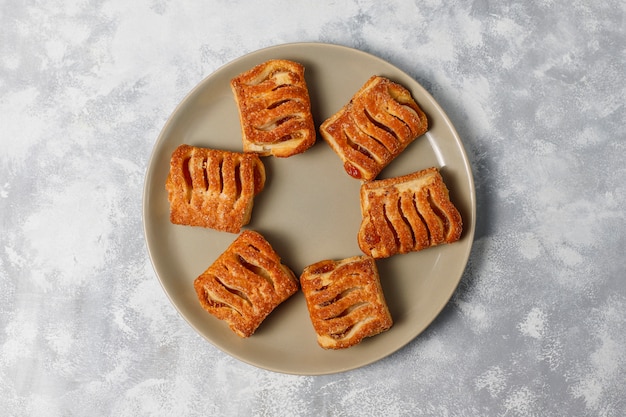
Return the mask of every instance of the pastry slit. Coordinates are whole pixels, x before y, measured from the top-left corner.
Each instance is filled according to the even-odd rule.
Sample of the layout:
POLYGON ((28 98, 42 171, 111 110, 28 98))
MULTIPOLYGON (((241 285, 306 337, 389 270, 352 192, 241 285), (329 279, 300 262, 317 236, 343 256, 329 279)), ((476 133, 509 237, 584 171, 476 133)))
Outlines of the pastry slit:
POLYGON ((280 116, 279 118, 275 118, 258 127, 255 125, 254 130, 266 132, 271 131, 290 120, 298 118, 298 116, 294 114, 284 116, 280 116))
MULTIPOLYGON (((402 104, 403 108, 404 109, 409 112, 410 112, 412 116, 418 119, 419 119, 419 116, 415 110, 408 105, 404 104, 402 104)), ((412 127, 412 123, 408 122, 403 118, 399 118, 400 117, 396 116, 404 123, 406 124, 408 129, 413 133, 417 133, 415 129, 413 128, 412 127)))
POLYGON ((277 143, 287 142, 288 141, 296 139, 293 134, 289 134, 283 136, 277 140, 277 143))
POLYGON ((429 244, 428 230, 424 222, 417 209, 415 202, 415 195, 412 193, 406 193, 401 195, 401 202, 403 218, 409 225, 410 231, 413 237, 413 250, 420 250, 428 246, 429 244))
POLYGON ((254 195, 255 195, 261 192, 264 186, 265 178, 264 166, 261 164, 255 164, 253 171, 254 179, 254 195))
POLYGON ((420 133, 415 129, 415 121, 420 119, 420 116, 415 109, 410 105, 410 101, 390 87, 388 90, 389 94, 393 101, 389 103, 386 109, 387 113, 403 123, 411 134, 416 134, 420 133))
POLYGON ((224 160, 220 159, 218 164, 217 171, 219 180, 217 185, 218 189, 218 193, 223 193, 224 189, 224 160))
POLYGON ((441 240, 444 241, 447 239, 448 234, 450 230, 450 221, 446 213, 438 206, 431 193, 429 189, 426 192, 426 200, 436 218, 437 224, 441 230, 441 240))
POLYGON ((239 200, 243 194, 242 187, 241 170, 241 166, 239 162, 235 163, 234 171, 235 193, 235 201, 239 200))
POLYGON ((203 180, 202 188, 206 191, 208 192, 210 183, 209 179, 209 175, 208 171, 209 167, 208 158, 204 157, 202 159, 202 182, 203 180))
MULTIPOLYGON (((398 122, 402 123, 402 125, 406 127, 406 128, 409 132, 413 132, 412 131, 410 124, 403 118, 398 115, 393 113, 389 113, 389 115, 395 118, 398 122)), ((398 137, 394 131, 394 136, 398 137)), ((398 142, 400 141, 398 138, 398 142)))
POLYGON ((217 308, 227 308, 232 310, 235 312, 240 313, 230 305, 218 300, 215 298, 213 296, 208 289, 204 289, 203 291, 204 297, 205 302, 212 307, 217 308))
MULTIPOLYGON (((240 316, 243 315, 241 311, 233 305, 233 303, 226 301, 223 297, 219 297, 217 293, 214 292, 215 288, 212 290, 205 288, 204 292, 206 297, 205 298, 205 302, 212 306, 216 308, 225 308, 230 310, 240 316)), ((237 294, 232 292, 217 276, 211 276, 212 280, 217 283, 219 287, 223 288, 228 294, 231 294, 249 302, 246 298, 241 297, 237 294)))
MULTIPOLYGON (((333 304, 346 297, 349 293, 360 290, 360 287, 351 287, 341 292, 331 299, 325 301, 319 304, 320 307, 324 307, 333 304)), ((329 286, 325 286, 321 288, 317 291, 322 291, 326 290, 329 286)))
MULTIPOLYGON (((374 118, 368 110, 369 109, 364 109, 364 113, 371 123, 376 127, 386 132, 391 135, 394 139, 397 144, 400 140, 396 132, 388 126, 380 122, 374 118)), ((385 143, 370 135, 369 136, 374 140, 375 140, 385 147, 389 151, 394 153, 395 149, 390 149, 385 143)))
MULTIPOLYGON (((329 285, 322 285, 319 287, 315 288, 315 292, 317 293, 322 292, 329 288, 329 285)), ((324 306, 330 304, 327 302, 325 302, 319 305, 320 306, 324 306)))
POLYGON ((238 255, 238 258, 240 265, 253 274, 262 278, 274 289, 275 288, 275 284, 269 272, 265 269, 257 265, 251 263, 246 260, 242 255, 238 255))
POLYGON ((426 232, 428 245, 432 245, 431 233, 430 228, 423 215, 420 211, 417 193, 415 193, 412 200, 415 208, 415 211, 419 219, 422 223, 424 226, 426 232))
POLYGON ((350 332, 358 323, 356 324, 352 324, 337 332, 331 333, 330 335, 333 339, 337 339, 337 340, 345 338, 350 332))
POLYGON ((423 192, 422 200, 420 205, 421 205, 423 212, 422 214, 429 230, 431 244, 438 244, 443 242, 445 238, 443 231, 443 224, 442 220, 433 209, 432 204, 432 198, 430 195, 430 191, 427 187, 423 192))
MULTIPOLYGON (((235 288, 233 288, 225 284, 219 277, 215 276, 214 278, 216 282, 220 284, 225 290, 237 297, 238 297, 244 301, 249 305, 252 305, 252 303, 248 297, 245 293, 235 288)), ((239 315, 240 314, 242 313, 237 309, 234 306, 230 305, 234 310, 238 311, 239 315)))
POLYGON ((268 110, 274 109, 284 104, 291 102, 293 100, 287 99, 282 99, 270 104, 270 105, 265 108, 268 110))
POLYGON ((262 253, 262 250, 256 246, 252 244, 248 244, 247 247, 257 252, 258 253, 262 253))
POLYGON ((414 244, 413 236, 410 225, 404 219, 401 205, 402 201, 401 196, 398 192, 392 192, 391 194, 386 196, 385 202, 386 216, 389 220, 390 225, 394 230, 394 237, 395 247, 398 252, 406 252, 413 248, 414 244))
POLYGON ((298 116, 296 115, 289 115, 278 119, 275 123, 275 125, 276 127, 281 125, 285 123, 290 120, 292 120, 298 118, 298 116))
POLYGON ((190 204, 191 200, 193 187, 191 169, 190 165, 191 163, 191 156, 184 159, 182 166, 182 172, 185 184, 185 189, 184 187, 185 195, 185 200, 187 204, 190 204))
POLYGON ((350 137, 349 133, 345 130, 343 131, 346 141, 346 142, 350 147, 364 156, 369 159, 375 161, 375 159, 371 152, 368 149, 357 143, 350 137))
POLYGON ((354 311, 359 310, 357 309, 363 308, 369 304, 368 302, 362 301, 363 302, 358 302, 349 306, 341 312, 335 316, 331 318, 327 319, 327 321, 329 320, 342 318, 347 316, 354 311))
POLYGON ((447 215, 439 206, 434 199, 429 189, 427 192, 427 200, 434 214, 440 219, 444 238, 448 235, 450 228, 450 222, 447 215))
POLYGON ((384 220, 387 226, 393 237, 395 244, 396 248, 402 247, 401 246, 401 242, 396 229, 393 224, 392 220, 390 219, 389 212, 388 213, 389 208, 387 204, 386 203, 383 207, 383 214, 384 220))
POLYGON ((404 199, 402 196, 398 199, 397 205, 398 203, 398 210, 400 217, 401 221, 405 224, 410 234, 411 247, 415 247, 417 241, 412 225, 402 207, 404 199))
POLYGON ((281 84, 271 89, 273 90, 270 91, 275 91, 280 89, 283 88, 289 87, 293 85, 294 84, 281 84))

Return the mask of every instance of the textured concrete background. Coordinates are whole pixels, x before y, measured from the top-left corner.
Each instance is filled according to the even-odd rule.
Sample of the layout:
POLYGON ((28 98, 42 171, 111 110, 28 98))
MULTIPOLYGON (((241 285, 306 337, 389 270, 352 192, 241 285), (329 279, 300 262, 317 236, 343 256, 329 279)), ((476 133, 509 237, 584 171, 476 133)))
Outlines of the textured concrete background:
POLYGON ((261 1, 75 0, 0 2, 0 407, 4 416, 160 415, 349 416, 381 415, 626 416, 626 221, 624 207, 626 203, 626 4, 623 0, 465 1, 261 1), (452 300, 428 330, 398 352, 370 366, 342 374, 314 377, 279 375, 237 361, 211 346, 181 319, 161 289, 145 250, 141 217, 144 174, 155 139, 174 108, 199 81, 230 60, 263 47, 299 41, 329 42, 358 48, 388 60, 417 79, 445 109, 461 136, 472 163, 477 189, 478 216, 476 238, 468 267, 452 300))

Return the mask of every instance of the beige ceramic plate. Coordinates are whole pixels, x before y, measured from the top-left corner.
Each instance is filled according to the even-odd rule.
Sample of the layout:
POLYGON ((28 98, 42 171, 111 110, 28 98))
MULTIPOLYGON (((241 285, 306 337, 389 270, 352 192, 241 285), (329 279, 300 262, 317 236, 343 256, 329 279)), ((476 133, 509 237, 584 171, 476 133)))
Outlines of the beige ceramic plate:
MULTIPOLYGON (((155 270, 170 300, 191 326, 219 349, 247 363, 273 371, 305 375, 334 373, 357 368, 383 358, 407 344, 428 326, 449 300, 464 271, 473 240, 475 220, 475 192, 470 166, 459 137, 444 112, 430 95, 411 77, 385 61, 361 51, 328 44, 301 43, 276 46, 251 53, 224 66, 202 81, 177 107, 157 140, 146 176, 144 195, 144 226, 148 249, 155 270), (237 110, 229 84, 230 78, 272 57, 294 60, 304 64, 316 125, 341 108, 372 74, 386 76, 408 88, 429 117, 431 130, 411 144, 378 178, 405 174, 432 166, 439 167, 464 221, 464 234, 459 242, 411 254, 399 255, 378 262, 383 288, 395 325, 388 331, 343 351, 326 351, 318 346, 302 293, 298 293, 280 306, 265 320, 254 335, 247 339, 240 339, 222 322, 212 317, 200 307, 192 283, 237 236, 206 229, 172 225, 169 221, 169 208, 165 187, 171 153, 181 143, 241 152, 241 136, 237 110)), ((251 223, 246 227, 261 232, 298 276, 305 266, 324 259, 338 259, 361 254, 356 239, 361 218, 359 202, 359 182, 344 173, 339 157, 319 137, 317 144, 305 153, 285 159, 263 158, 267 173, 266 188, 256 197, 251 223)))

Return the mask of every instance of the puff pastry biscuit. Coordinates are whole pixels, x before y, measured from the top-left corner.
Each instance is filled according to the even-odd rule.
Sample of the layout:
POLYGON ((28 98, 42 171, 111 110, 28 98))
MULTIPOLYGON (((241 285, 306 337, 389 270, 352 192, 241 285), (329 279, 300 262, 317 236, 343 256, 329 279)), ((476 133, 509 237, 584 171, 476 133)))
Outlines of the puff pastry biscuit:
POLYGON ((438 169, 433 167, 404 176, 374 181, 362 184, 360 194, 362 220, 358 234, 358 244, 364 253, 375 258, 385 258, 395 254, 421 250, 433 246, 459 240, 462 230, 462 219, 457 209, 449 199, 449 192, 438 169))
POLYGON ((255 152, 261 155, 273 155, 277 157, 288 157, 305 151, 315 143, 316 135, 311 109, 309 95, 304 75, 304 65, 288 60, 269 60, 239 75, 231 80, 231 86, 238 107, 242 131, 243 149, 247 152, 255 152))
POLYGON ((194 287, 202 307, 209 313, 219 319, 225 321, 236 334, 244 338, 251 336, 263 321, 274 309, 298 290, 297 279, 291 270, 282 263, 279 256, 260 233, 250 230, 245 230, 240 235, 212 265, 194 281, 194 287))
POLYGON ((236 233, 250 221, 254 198, 265 186, 265 168, 258 155, 203 148, 186 145, 180 145, 172 154, 169 174, 166 181, 166 187, 170 204, 170 221, 175 224, 205 227, 227 232, 236 233))
POLYGON ((343 349, 360 343, 364 338, 376 335, 390 328, 393 322, 385 300, 374 259, 366 256, 356 256, 338 261, 326 260, 311 265, 305 268, 300 278, 300 284, 305 297, 311 321, 317 335, 318 344, 324 349, 343 349))
POLYGON ((341 110, 322 123, 320 130, 322 137, 340 157, 344 164, 344 168, 349 175, 357 179, 372 180, 415 139, 427 131, 428 127, 427 117, 406 88, 381 76, 372 76, 341 110))

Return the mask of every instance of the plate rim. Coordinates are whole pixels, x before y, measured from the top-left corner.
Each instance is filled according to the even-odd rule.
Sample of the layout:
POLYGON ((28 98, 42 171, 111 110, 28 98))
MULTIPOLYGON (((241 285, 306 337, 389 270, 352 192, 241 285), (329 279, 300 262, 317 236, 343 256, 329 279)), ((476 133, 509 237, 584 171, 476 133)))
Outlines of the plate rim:
POLYGON ((272 45, 248 52, 219 66, 204 77, 186 93, 169 114, 152 147, 145 170, 144 181, 142 193, 142 226, 144 238, 144 242, 152 268, 162 289, 179 316, 199 335, 219 351, 249 365, 262 369, 278 373, 309 376, 337 374, 360 368, 369 365, 393 354, 405 347, 430 327, 435 320, 449 303, 457 289, 465 272, 474 243, 476 222, 476 190, 470 161, 460 136, 447 114, 426 88, 421 85, 415 78, 394 64, 369 52, 351 47, 333 43, 317 42, 290 42, 281 44, 272 45), (372 60, 391 67, 400 74, 412 80, 430 102, 436 108, 452 135, 456 144, 456 149, 462 157, 467 183, 469 187, 469 207, 470 221, 465 227, 468 233, 464 238, 468 240, 467 247, 460 262, 463 266, 458 278, 448 294, 446 292, 445 301, 436 309, 432 309, 432 314, 424 328, 409 336, 405 342, 354 365, 331 371, 324 371, 320 372, 296 370, 262 365, 242 355, 228 350, 217 344, 206 335, 188 318, 181 311, 164 282, 156 266, 154 251, 150 244, 148 225, 146 220, 149 207, 149 189, 154 180, 154 162, 159 151, 166 139, 179 111, 214 78, 223 71, 241 61, 249 59, 254 56, 276 51, 298 47, 321 48, 330 48, 347 53, 362 55, 365 59, 372 60))

